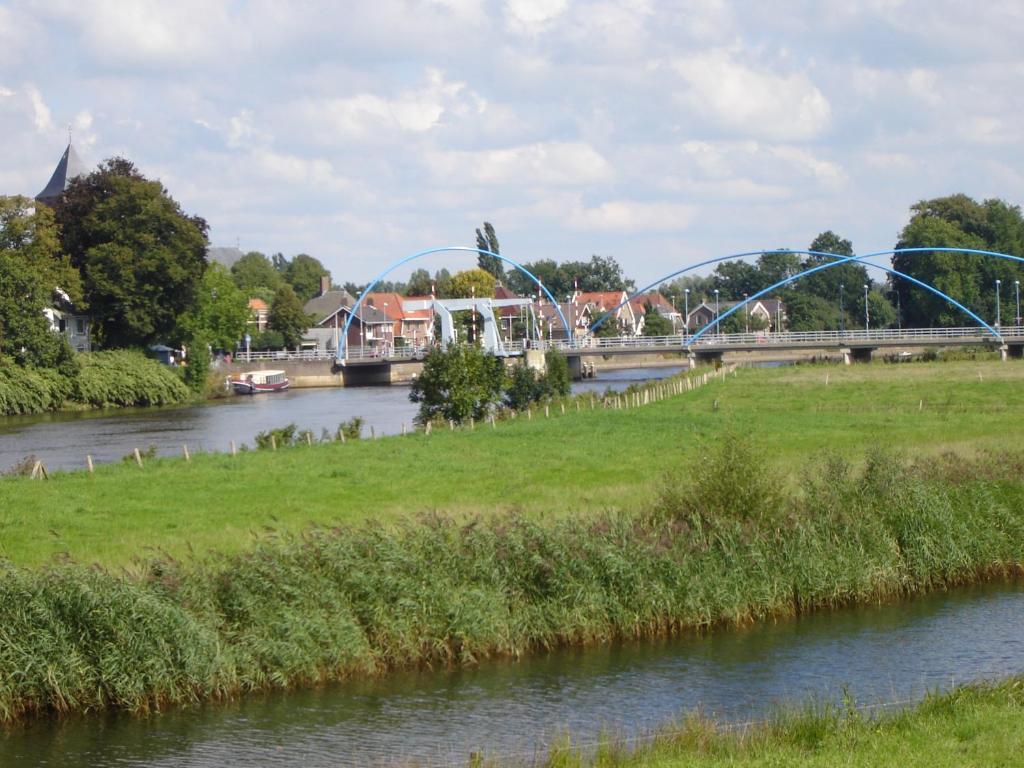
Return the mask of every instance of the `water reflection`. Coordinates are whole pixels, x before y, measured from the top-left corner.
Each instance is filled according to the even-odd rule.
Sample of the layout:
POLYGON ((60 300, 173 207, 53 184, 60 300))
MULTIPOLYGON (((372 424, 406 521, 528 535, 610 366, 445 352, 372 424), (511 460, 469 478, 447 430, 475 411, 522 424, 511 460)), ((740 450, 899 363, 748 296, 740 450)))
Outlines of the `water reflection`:
POLYGON ((839 700, 846 685, 859 702, 913 698, 951 683, 1024 672, 1024 642, 1018 630, 1024 617, 1024 588, 1013 585, 972 588, 898 604, 820 614, 728 632, 649 643, 629 643, 587 650, 564 650, 515 662, 489 662, 477 668, 438 672, 408 672, 311 691, 252 697, 233 703, 170 713, 143 721, 125 717, 38 725, 0 741, 0 763, 63 766, 193 766, 302 764, 307 767, 389 764, 415 758, 419 764, 464 764, 471 750, 528 756, 569 729, 577 738, 593 739, 603 725, 634 735, 697 707, 724 719, 741 720, 762 715, 779 702, 816 698, 839 700))
MULTIPOLYGON (((83 469, 87 453, 97 462, 119 461, 137 447, 143 450, 154 445, 159 455, 181 455, 183 443, 192 451, 227 451, 230 442, 251 444, 256 433, 292 423, 320 434, 322 430, 336 431, 340 423, 357 416, 365 420, 367 434, 372 425, 377 434, 399 434, 403 424, 411 425, 417 408, 408 399, 408 386, 294 390, 272 395, 234 398, 186 407, 114 410, 103 412, 62 413, 25 417, 0 417, 0 472, 31 454, 41 458, 49 469, 83 469)), ((642 381, 663 378, 679 372, 681 367, 641 368, 603 372, 599 378, 575 384, 576 391, 603 391, 607 386, 617 390, 642 381)))

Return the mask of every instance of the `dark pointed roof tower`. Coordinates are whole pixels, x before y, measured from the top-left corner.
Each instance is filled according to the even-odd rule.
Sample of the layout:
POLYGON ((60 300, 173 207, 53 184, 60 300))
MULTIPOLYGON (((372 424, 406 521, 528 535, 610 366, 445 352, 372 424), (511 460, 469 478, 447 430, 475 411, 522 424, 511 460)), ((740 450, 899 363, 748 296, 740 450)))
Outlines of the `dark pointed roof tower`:
POLYGON ((51 207, 57 201, 73 179, 86 174, 87 170, 69 141, 68 145, 46 186, 34 199, 51 207))

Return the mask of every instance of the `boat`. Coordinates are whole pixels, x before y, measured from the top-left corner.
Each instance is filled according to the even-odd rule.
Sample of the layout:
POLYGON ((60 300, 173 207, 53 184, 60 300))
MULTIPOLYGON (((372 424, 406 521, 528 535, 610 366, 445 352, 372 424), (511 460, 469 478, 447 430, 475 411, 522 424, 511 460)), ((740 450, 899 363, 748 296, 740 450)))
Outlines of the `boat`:
POLYGON ((290 385, 284 370, 258 370, 242 373, 238 377, 230 379, 230 383, 237 394, 253 394, 285 391, 290 385))

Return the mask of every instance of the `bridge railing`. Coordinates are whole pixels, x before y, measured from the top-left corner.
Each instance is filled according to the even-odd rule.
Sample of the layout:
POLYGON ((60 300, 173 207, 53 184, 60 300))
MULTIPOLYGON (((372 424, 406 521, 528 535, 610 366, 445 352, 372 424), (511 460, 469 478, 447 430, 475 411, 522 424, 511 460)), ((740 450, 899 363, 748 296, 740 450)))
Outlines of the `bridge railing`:
MULTIPOLYGON (((844 344, 888 343, 932 341, 990 342, 997 341, 986 329, 977 327, 957 327, 953 328, 882 329, 853 329, 842 331, 798 331, 706 334, 691 344, 692 335, 596 337, 586 337, 569 340, 523 340, 503 342, 500 354, 511 356, 521 355, 526 348, 544 351, 552 349, 567 352, 602 350, 682 350, 692 346, 697 348, 718 347, 756 347, 793 344, 840 346, 844 344)), ((348 361, 356 362, 420 360, 429 353, 431 345, 420 344, 406 347, 353 346, 346 349, 348 361)), ((234 362, 275 360, 284 361, 326 361, 335 359, 335 351, 318 349, 297 351, 262 351, 236 355, 234 362)), ((1005 326, 999 329, 1003 339, 1024 342, 1024 326, 1005 326)))

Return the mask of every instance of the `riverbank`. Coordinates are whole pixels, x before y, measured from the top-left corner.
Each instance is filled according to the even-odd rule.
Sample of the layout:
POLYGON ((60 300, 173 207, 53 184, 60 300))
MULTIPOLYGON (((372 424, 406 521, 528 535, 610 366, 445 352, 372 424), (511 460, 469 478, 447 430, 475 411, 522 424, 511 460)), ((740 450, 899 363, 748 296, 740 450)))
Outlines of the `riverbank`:
POLYGON ((730 428, 745 433, 754 448, 795 485, 806 458, 829 450, 859 462, 867 449, 880 443, 926 458, 953 451, 969 457, 1016 449, 1024 422, 1024 365, 961 362, 858 366, 816 366, 740 370, 737 376, 638 408, 596 409, 535 411, 535 416, 453 432, 443 429, 383 439, 301 445, 286 450, 191 454, 190 461, 170 458, 97 467, 93 476, 83 472, 55 473, 45 483, 24 478, 0 478, 0 555, 20 565, 39 566, 66 555, 80 562, 119 567, 154 549, 182 559, 213 551, 242 552, 252 544, 254 530, 300 533, 310 525, 391 524, 434 510, 456 519, 511 513, 532 520, 585 517, 610 509, 637 512, 652 504, 660 477, 695 459, 730 428))
MULTIPOLYGON (((782 713, 770 720, 738 726, 721 725, 696 715, 664 728, 638 744, 621 741, 612 736, 595 745, 563 745, 552 750, 547 759, 538 764, 547 768, 694 768, 784 766, 812 768, 897 766, 904 768, 945 766, 1018 765, 1024 746, 1024 678, 1016 677, 999 682, 970 684, 942 694, 934 694, 917 704, 893 710, 806 706, 804 710, 782 713)), ((479 765, 498 765, 484 760, 479 765)))
POLYGON ((534 522, 511 516, 476 518, 460 524, 440 516, 387 528, 370 526, 307 530, 301 537, 268 532, 243 554, 176 561, 162 556, 138 564, 125 576, 69 563, 38 570, 7 565, 0 575, 0 720, 10 723, 44 714, 117 710, 140 713, 258 690, 302 686, 418 665, 473 664, 485 658, 527 654, 538 650, 742 624, 814 610, 902 597, 949 585, 1020 576, 1024 555, 1024 486, 1019 481, 1021 459, 949 458, 942 464, 912 464, 889 454, 871 454, 858 471, 835 458, 804 465, 799 489, 786 491, 784 480, 741 438, 732 436, 699 464, 681 466, 644 512, 597 514, 581 519, 534 522))

